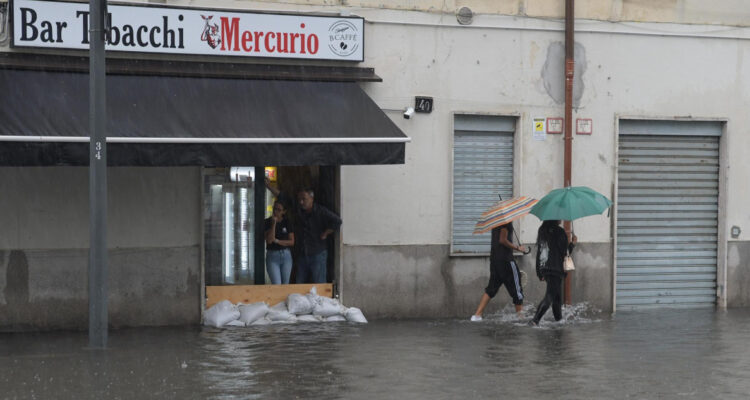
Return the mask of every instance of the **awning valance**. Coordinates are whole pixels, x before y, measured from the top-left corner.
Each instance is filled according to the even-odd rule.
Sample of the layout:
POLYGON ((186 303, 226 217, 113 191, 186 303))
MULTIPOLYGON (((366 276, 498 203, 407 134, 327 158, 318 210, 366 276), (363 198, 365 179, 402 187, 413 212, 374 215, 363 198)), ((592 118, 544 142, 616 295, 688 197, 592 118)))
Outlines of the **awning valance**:
MULTIPOLYGON (((245 79, 128 75, 107 75, 107 112, 108 164, 114 166, 134 165, 145 166, 201 165, 208 166, 253 165, 305 165, 394 164, 403 163, 405 144, 409 139, 355 82, 336 82, 289 80, 251 80, 245 79)), ((0 165, 88 165, 89 107, 89 77, 86 73, 11 69, 1 69, 0 78, 0 165)))

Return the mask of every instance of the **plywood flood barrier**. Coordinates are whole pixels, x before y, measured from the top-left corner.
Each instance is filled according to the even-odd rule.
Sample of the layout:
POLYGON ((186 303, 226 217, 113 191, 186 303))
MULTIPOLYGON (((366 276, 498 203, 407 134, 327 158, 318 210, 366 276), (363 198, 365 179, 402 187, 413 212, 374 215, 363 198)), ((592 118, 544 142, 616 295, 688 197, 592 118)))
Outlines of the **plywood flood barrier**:
POLYGON ((206 309, 223 300, 228 300, 234 304, 240 303, 247 304, 263 301, 272 306, 282 301, 285 301, 289 294, 297 293, 300 294, 306 294, 315 286, 318 295, 326 297, 333 297, 333 286, 330 282, 323 284, 299 284, 277 285, 235 285, 213 286, 206 286, 206 309))

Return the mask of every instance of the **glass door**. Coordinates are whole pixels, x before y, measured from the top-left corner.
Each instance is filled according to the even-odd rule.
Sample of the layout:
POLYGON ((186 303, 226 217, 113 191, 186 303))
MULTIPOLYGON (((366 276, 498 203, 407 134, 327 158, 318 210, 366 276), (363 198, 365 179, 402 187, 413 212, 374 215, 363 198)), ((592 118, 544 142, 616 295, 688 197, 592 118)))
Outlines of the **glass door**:
POLYGON ((204 209, 205 259, 206 285, 253 284, 255 280, 253 260, 255 255, 254 212, 255 208, 253 190, 254 180, 254 167, 230 167, 232 168, 206 169, 204 183, 205 200, 204 209))

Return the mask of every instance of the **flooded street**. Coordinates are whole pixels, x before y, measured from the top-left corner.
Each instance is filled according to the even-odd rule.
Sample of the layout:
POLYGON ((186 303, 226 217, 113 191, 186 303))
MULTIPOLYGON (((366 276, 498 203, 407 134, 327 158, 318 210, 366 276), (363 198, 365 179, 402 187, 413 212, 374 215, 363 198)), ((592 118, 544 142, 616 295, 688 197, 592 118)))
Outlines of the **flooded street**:
POLYGON ((341 399, 454 399, 458 398, 573 399, 676 399, 697 398, 746 399, 750 390, 750 350, 747 333, 750 329, 750 310, 674 310, 596 315, 580 305, 565 311, 566 321, 557 324, 546 318, 538 328, 525 326, 532 310, 524 310, 528 317, 518 319, 507 310, 475 324, 464 320, 377 320, 365 325, 343 323, 283 325, 219 329, 201 327, 136 329, 111 331, 109 348, 104 351, 88 350, 86 333, 0 334, 0 398, 6 399, 112 399, 157 398, 275 399, 314 398, 341 399))

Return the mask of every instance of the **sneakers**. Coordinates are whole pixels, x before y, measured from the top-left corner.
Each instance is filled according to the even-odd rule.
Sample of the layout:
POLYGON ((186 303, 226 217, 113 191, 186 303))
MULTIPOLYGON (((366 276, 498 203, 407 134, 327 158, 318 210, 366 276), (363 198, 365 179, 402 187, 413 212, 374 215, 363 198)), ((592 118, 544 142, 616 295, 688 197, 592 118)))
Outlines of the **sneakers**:
POLYGON ((528 322, 528 326, 533 326, 531 327, 539 326, 539 321, 537 321, 533 319, 532 320, 528 322))
POLYGON ((474 322, 478 322, 483 320, 482 316, 476 315, 472 315, 470 319, 470 321, 474 322))

